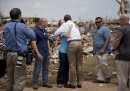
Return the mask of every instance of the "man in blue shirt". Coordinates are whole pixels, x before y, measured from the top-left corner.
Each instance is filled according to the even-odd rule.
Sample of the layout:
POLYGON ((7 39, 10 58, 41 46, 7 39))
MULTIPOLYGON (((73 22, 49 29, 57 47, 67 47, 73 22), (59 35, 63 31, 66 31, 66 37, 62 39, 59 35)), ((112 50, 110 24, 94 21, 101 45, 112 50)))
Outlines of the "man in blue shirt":
POLYGON ((32 41, 32 45, 34 49, 36 54, 35 61, 33 76, 33 86, 34 84, 33 88, 34 90, 38 90, 38 85, 37 87, 38 83, 39 73, 40 73, 41 67, 42 65, 42 73, 43 83, 43 87, 52 88, 52 86, 48 84, 48 74, 49 58, 49 52, 51 51, 49 42, 48 37, 48 33, 46 29, 48 24, 47 19, 43 18, 39 20, 38 25, 34 31, 36 35, 36 39, 37 37, 36 41, 32 41))
POLYGON ((96 62, 98 66, 98 70, 97 77, 98 75, 97 79, 92 82, 96 83, 109 83, 111 78, 111 76, 107 62, 107 58, 108 54, 109 53, 111 52, 110 41, 110 34, 111 36, 110 31, 110 29, 103 25, 103 22, 101 17, 97 17, 95 20, 95 23, 97 27, 93 32, 93 50, 94 54, 95 58, 94 56, 96 62))
POLYGON ((27 39, 35 40, 36 37, 34 32, 28 28, 25 24, 21 23, 20 24, 21 18, 21 10, 17 8, 13 8, 10 12, 11 22, 10 22, 6 25, 5 26, 3 30, 4 37, 5 41, 6 48, 8 53, 7 54, 7 68, 6 66, 7 74, 7 82, 6 91, 23 91, 26 80, 26 61, 25 54, 27 51, 27 39))

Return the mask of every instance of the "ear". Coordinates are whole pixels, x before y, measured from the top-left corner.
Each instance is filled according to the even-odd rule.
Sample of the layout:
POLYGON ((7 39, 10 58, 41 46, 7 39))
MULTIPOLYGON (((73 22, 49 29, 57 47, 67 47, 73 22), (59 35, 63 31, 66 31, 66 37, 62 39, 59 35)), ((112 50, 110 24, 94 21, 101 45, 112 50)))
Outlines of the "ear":
POLYGON ((18 19, 20 22, 22 18, 20 14, 18 19))

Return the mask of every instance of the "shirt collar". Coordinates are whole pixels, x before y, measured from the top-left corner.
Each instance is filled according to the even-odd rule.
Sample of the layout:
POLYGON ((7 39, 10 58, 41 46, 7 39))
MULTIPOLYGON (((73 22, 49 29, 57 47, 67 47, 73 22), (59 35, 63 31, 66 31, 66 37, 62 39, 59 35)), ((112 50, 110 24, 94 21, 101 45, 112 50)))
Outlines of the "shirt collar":
POLYGON ((35 27, 39 30, 43 31, 47 31, 45 29, 41 29, 39 26, 35 27))
POLYGON ((129 25, 129 23, 125 23, 124 25, 129 25))
POLYGON ((11 20, 11 22, 20 22, 17 20, 11 20))

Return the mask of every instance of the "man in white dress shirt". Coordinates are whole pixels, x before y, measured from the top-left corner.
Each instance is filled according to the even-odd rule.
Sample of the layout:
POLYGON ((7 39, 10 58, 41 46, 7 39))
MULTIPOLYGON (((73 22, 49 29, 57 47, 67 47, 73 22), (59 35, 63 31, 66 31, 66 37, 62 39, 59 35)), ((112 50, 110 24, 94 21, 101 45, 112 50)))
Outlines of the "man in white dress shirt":
POLYGON ((68 53, 69 65, 69 72, 70 70, 69 78, 69 82, 67 86, 67 88, 76 88, 76 87, 80 88, 82 87, 83 77, 83 62, 82 57, 83 59, 83 52, 82 54, 83 50, 82 45, 80 32, 76 24, 71 21, 71 16, 67 14, 67 15, 64 16, 64 21, 66 22, 62 24, 59 29, 55 31, 54 35, 57 36, 63 33, 67 33, 68 29, 69 31, 69 26, 73 25, 72 26, 72 30, 71 28, 70 36, 67 37, 68 45, 69 43, 68 47, 68 51, 67 55, 68 53))

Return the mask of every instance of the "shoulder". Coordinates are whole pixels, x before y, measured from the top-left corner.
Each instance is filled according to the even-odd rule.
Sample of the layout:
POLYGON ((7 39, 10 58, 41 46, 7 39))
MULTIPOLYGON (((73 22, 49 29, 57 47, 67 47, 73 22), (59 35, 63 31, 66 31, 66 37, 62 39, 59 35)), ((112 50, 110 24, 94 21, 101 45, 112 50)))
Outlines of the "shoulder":
POLYGON ((106 26, 105 26, 100 27, 104 30, 111 30, 106 26))
POLYGON ((68 23, 66 22, 61 25, 63 27, 68 26, 68 23))
POLYGON ((125 29, 121 26, 122 27, 117 28, 116 33, 117 36, 119 36, 123 35, 123 30, 125 29))
POLYGON ((48 33, 48 31, 49 30, 45 29, 45 32, 48 33))
POLYGON ((4 29, 13 25, 12 24, 10 21, 9 23, 5 24, 3 28, 4 29))
POLYGON ((22 23, 18 22, 17 24, 18 26, 23 28, 27 26, 26 25, 22 23))
POLYGON ((130 24, 125 24, 127 25, 123 25, 121 28, 125 29, 126 28, 130 28, 130 24))
POLYGON ((39 30, 37 27, 33 30, 35 34, 37 34, 39 30))
POLYGON ((108 27, 104 26, 100 28, 102 29, 101 30, 106 33, 110 33, 110 29, 108 27))

